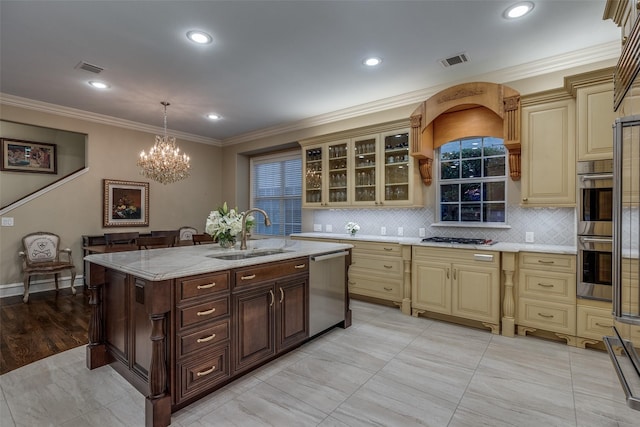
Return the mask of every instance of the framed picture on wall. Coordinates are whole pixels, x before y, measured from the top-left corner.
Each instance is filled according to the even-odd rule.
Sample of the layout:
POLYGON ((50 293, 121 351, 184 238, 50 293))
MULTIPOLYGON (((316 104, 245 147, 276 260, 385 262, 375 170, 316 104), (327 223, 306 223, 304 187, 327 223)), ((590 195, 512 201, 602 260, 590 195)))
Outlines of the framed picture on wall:
POLYGON ((104 201, 103 210, 103 227, 149 226, 149 183, 144 182, 122 181, 118 180, 104 179, 103 182, 104 201))
POLYGON ((5 171, 57 174, 56 144, 27 141, 8 138, 0 138, 2 148, 1 153, 2 160, 0 170, 5 171))

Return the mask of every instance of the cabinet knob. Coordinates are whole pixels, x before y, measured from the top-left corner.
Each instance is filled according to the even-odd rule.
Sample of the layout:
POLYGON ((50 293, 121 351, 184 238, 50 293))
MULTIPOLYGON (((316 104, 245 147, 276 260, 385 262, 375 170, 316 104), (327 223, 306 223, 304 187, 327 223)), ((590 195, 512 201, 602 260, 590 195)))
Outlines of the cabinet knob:
POLYGON ((524 197, 526 198, 522 198, 523 203, 524 202, 527 202, 528 200, 528 198, 524 197))

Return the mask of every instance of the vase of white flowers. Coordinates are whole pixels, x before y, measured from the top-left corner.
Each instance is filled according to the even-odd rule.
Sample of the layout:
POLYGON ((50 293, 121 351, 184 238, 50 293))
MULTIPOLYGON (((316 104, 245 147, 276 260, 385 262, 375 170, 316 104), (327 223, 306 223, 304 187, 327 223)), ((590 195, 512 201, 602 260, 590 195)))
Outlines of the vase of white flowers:
POLYGON ((360 227, 357 223, 353 222, 348 222, 345 226, 345 228, 349 233, 351 237, 355 237, 356 234, 360 227))
MULTIPOLYGON (((237 208, 229 209, 226 201, 222 206, 210 213, 206 220, 205 232, 215 238, 222 248, 231 248, 235 245, 237 237, 242 231, 242 222, 243 212, 238 212, 237 208)), ((250 214, 246 219, 246 228, 249 232, 255 221, 250 214)))

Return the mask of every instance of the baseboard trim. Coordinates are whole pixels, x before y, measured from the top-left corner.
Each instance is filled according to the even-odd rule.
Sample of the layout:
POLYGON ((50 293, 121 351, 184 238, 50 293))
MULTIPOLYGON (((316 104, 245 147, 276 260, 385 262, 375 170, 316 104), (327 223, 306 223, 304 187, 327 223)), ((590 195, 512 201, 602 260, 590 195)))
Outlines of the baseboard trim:
MULTIPOLYGON (((16 296, 20 296, 24 294, 24 286, 22 282, 0 285, 0 298, 16 296)), ((53 278, 51 279, 32 281, 30 287, 30 294, 34 294, 47 291, 55 290, 55 282, 53 278)), ((59 288, 61 289, 70 288, 70 278, 59 278, 59 288)), ((83 276, 81 275, 75 277, 74 287, 83 286, 84 284, 83 276)))

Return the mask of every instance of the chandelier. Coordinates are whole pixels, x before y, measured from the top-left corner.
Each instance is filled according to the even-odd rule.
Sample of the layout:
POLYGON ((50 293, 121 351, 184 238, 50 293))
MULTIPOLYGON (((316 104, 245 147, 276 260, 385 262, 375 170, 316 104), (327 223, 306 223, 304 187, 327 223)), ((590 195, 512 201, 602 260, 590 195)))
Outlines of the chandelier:
POLYGON ((155 145, 150 149, 148 155, 144 150, 140 153, 140 157, 136 164, 141 168, 141 174, 148 178, 164 184, 172 183, 187 178, 190 173, 189 157, 185 154, 180 154, 180 150, 175 143, 175 137, 169 137, 167 133, 167 108, 170 104, 166 101, 161 103, 164 107, 164 136, 155 135, 155 145))

